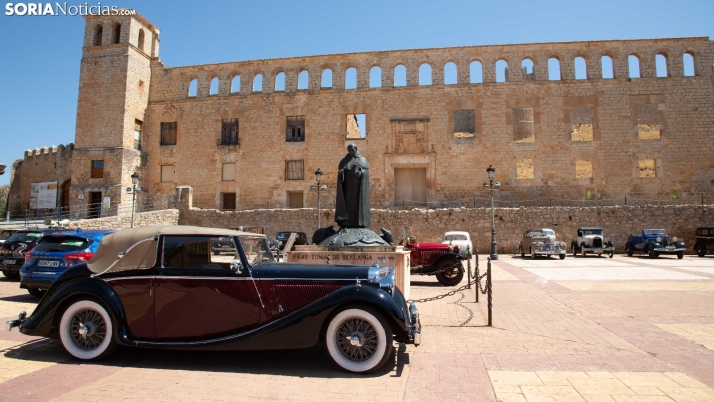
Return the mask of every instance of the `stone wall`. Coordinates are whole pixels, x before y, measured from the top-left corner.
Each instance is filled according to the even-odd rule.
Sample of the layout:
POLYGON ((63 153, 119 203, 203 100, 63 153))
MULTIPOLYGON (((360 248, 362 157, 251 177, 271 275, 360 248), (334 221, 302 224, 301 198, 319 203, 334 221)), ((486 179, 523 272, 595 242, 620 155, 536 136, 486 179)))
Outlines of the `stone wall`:
MULTIPOLYGON (((575 237, 577 228, 581 226, 604 227, 607 240, 615 241, 618 251, 622 251, 629 233, 641 233, 642 228, 665 228, 670 235, 684 240, 689 248, 693 247, 695 228, 703 226, 714 226, 714 205, 653 206, 584 207, 496 208, 495 213, 498 247, 499 253, 513 253, 513 243, 521 240, 523 233, 530 228, 544 227, 554 229, 559 239, 569 244, 575 237)), ((483 253, 490 251, 491 213, 490 208, 460 208, 452 209, 372 210, 372 230, 378 233, 381 227, 391 230, 397 240, 401 239, 401 230, 408 226, 418 241, 439 242, 446 231, 466 231, 471 234, 474 247, 483 253)), ((255 226, 265 228, 265 234, 271 238, 279 231, 304 231, 310 238, 317 227, 317 209, 262 209, 247 211, 221 211, 189 207, 188 188, 184 188, 180 204, 179 224, 213 227, 236 228, 240 226, 255 226)), ((334 210, 321 210, 322 226, 334 225, 334 210)))
MULTIPOLYGON (((69 227, 71 229, 81 228, 86 230, 93 229, 115 229, 115 230, 131 228, 131 215, 125 215, 119 216, 103 218, 72 221, 69 227)), ((165 210, 139 213, 135 213, 134 226, 138 227, 162 225, 177 225, 179 221, 179 211, 176 209, 165 210)))
MULTIPOLYGON (((60 207, 62 200, 62 186, 66 181, 71 179, 74 144, 70 143, 66 146, 61 144, 57 147, 53 146, 33 149, 26 151, 23 159, 17 160, 13 165, 11 184, 8 200, 8 210, 12 213, 20 212, 24 215, 25 209, 29 208, 31 184, 35 183, 56 181, 58 185, 57 202, 60 207)), ((35 212, 42 213, 46 211, 32 211, 32 217, 35 212)))

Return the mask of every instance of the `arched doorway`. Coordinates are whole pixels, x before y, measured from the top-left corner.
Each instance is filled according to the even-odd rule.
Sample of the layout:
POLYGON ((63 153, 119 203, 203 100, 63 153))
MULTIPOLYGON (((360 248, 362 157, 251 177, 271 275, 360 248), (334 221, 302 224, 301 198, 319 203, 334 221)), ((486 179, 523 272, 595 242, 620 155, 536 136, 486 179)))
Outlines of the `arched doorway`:
POLYGON ((68 215, 70 211, 70 195, 71 179, 67 179, 62 185, 61 196, 61 208, 60 215, 68 215))

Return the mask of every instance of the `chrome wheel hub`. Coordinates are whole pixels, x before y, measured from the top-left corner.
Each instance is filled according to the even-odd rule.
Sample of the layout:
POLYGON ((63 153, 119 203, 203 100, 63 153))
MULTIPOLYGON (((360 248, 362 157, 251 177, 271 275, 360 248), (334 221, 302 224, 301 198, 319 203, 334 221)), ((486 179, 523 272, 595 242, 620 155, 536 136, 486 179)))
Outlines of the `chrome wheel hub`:
POLYGON ((350 337, 347 337, 347 338, 352 346, 362 347, 363 343, 363 336, 361 333, 357 332, 350 337))
POLYGON ((363 362, 371 358, 376 353, 378 345, 378 337, 376 329, 371 323, 364 319, 357 317, 351 317, 342 321, 337 327, 335 334, 335 343, 340 354, 345 358, 354 362, 363 362))
POLYGON ((73 343, 82 350, 91 350, 97 348, 104 340, 106 336, 106 323, 103 316, 95 310, 91 309, 81 309, 72 316, 69 323, 69 332, 73 343))

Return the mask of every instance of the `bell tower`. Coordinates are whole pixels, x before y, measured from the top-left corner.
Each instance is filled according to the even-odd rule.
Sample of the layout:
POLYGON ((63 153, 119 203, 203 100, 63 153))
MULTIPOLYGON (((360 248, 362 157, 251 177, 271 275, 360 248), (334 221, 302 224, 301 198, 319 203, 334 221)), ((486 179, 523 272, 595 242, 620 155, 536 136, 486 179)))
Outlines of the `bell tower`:
POLYGON ((111 208, 131 202, 131 196, 124 189, 132 186, 131 175, 141 167, 141 138, 145 111, 148 106, 152 59, 158 58, 159 30, 141 15, 137 13, 132 15, 86 16, 83 49, 81 62, 74 151, 73 156, 70 201, 78 215, 84 215, 82 204, 86 205, 88 216, 95 216, 108 204, 98 205, 109 198, 111 208))

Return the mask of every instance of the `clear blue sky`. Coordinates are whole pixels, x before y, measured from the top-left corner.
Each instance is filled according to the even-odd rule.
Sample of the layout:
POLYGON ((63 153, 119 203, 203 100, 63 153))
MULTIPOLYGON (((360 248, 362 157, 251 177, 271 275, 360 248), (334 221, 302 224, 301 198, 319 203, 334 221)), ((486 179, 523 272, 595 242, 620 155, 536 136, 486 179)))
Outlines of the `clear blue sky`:
MULTIPOLYGON (((312 1, 117 1, 101 0, 102 4, 135 9, 161 29, 160 56, 166 65, 173 66, 316 54, 411 48, 560 41, 698 36, 714 37, 714 0, 645 1, 621 0, 604 0, 593 2, 532 0, 528 1, 428 1, 416 0, 396 2, 365 0, 346 2, 335 0, 322 2, 312 1)), ((9 169, 14 160, 23 157, 24 150, 73 142, 84 19, 78 16, 5 16, 4 3, 0 17, 0 41, 2 48, 0 63, 0 161, 8 166, 8 172, 0 178, 0 185, 9 183, 9 169)), ((86 4, 82 2, 67 1, 69 5, 86 4)))

